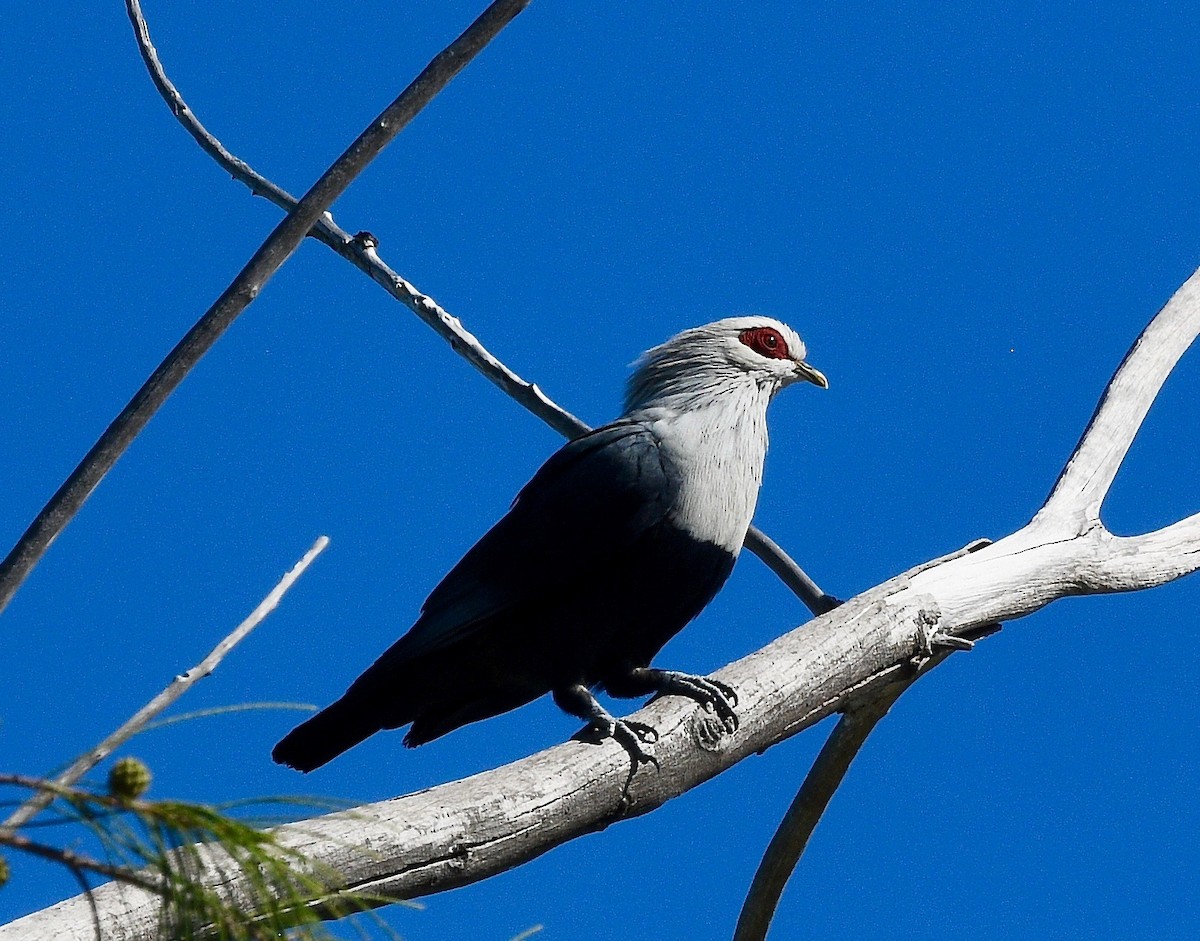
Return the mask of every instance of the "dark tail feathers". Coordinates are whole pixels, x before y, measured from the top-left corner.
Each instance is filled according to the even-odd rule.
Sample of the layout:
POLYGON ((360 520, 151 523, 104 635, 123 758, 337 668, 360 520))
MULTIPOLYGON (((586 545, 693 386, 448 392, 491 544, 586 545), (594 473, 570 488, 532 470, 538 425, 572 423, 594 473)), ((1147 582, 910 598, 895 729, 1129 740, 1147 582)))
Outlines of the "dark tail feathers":
POLYGON ((318 768, 383 728, 378 718, 378 710, 366 699, 346 696, 335 702, 287 734, 273 749, 272 758, 276 762, 306 773, 318 768))

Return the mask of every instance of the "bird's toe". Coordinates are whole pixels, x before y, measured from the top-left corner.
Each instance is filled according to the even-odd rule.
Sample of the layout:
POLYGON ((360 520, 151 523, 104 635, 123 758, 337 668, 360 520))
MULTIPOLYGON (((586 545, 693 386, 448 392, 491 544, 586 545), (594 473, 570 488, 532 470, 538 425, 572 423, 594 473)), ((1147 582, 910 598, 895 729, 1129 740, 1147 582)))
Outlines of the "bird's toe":
POLYGON ((710 677, 706 680, 722 694, 730 706, 737 706, 739 702, 739 698, 734 688, 728 684, 710 677))
POLYGON ((727 732, 731 734, 737 730, 740 724, 737 714, 728 701, 725 698, 717 697, 712 700, 711 709, 722 722, 727 732))
POLYGON ((576 738, 595 743, 599 743, 606 739, 615 737, 616 720, 608 718, 597 718, 589 721, 577 734, 576 738))
POLYGON ((649 744, 656 743, 659 739, 659 734, 655 728, 651 725, 634 720, 627 719, 622 721, 637 737, 641 742, 649 744))
POLYGON ((628 720, 616 720, 611 735, 627 752, 632 763, 630 778, 642 764, 652 765, 656 770, 660 770, 660 765, 657 759, 642 748, 642 743, 649 744, 658 740, 657 731, 647 724, 628 720))

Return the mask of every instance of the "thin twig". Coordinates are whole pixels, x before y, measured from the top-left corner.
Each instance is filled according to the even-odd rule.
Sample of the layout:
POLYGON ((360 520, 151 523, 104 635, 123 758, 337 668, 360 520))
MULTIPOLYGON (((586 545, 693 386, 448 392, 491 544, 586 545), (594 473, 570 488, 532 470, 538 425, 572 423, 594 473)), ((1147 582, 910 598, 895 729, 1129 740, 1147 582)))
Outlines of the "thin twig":
POLYGON ((200 662, 185 673, 174 678, 170 684, 98 745, 81 755, 49 785, 43 785, 0 826, 0 835, 6 830, 15 830, 30 820, 53 801, 58 789, 69 787, 176 701, 199 680, 211 674, 230 651, 256 628, 278 605, 284 595, 328 544, 328 537, 321 536, 297 563, 293 566, 241 624, 227 636, 200 662))
POLYGON ((527 0, 495 0, 479 18, 449 46, 436 56, 414 81, 368 127, 330 167, 279 224, 221 296, 168 355, 54 495, 0 565, 0 611, 4 608, 38 561, 165 400, 274 275, 332 203, 399 132, 531 1, 527 0))
MULTIPOLYGON (((327 211, 308 233, 357 267, 427 324, 481 374, 517 402, 568 439, 588 432, 591 427, 550 399, 536 384, 528 382, 495 357, 458 319, 392 269, 377 253, 377 241, 367 232, 352 236, 337 224, 327 211)), ((291 213, 297 204, 295 198, 227 149, 200 121, 169 78, 153 44, 138 0, 125 0, 139 51, 155 86, 178 121, 208 155, 252 192, 291 213)), ((760 558, 817 617, 835 606, 837 600, 825 594, 786 552, 757 527, 750 526, 744 546, 760 558)))
MULTIPOLYGON (((765 938, 785 886, 807 846, 812 833, 852 763, 879 721, 918 678, 948 658, 955 651, 950 648, 940 648, 926 656, 920 657, 909 675, 849 705, 832 731, 779 825, 763 856, 744 902, 734 934, 734 941, 761 941, 765 938)), ((1002 625, 994 623, 979 626, 960 635, 973 642, 999 631, 1002 625)), ((947 560, 963 556, 986 545, 986 540, 982 540, 943 558, 947 560)))
POLYGON ((908 681, 896 683, 873 700, 843 714, 822 748, 764 853, 742 908, 733 937, 735 941, 761 941, 765 938, 785 886, 805 849, 816 826, 852 763, 875 726, 901 694, 912 684, 908 681))
POLYGON ((163 889, 161 884, 129 868, 114 866, 75 851, 36 842, 20 834, 0 828, 0 844, 61 864, 75 871, 88 871, 103 875, 120 882, 135 886, 156 894, 161 894, 163 889))
MULTIPOLYGON (((353 236, 335 222, 331 213, 325 212, 308 233, 360 269, 432 328, 475 368, 509 395, 566 437, 575 437, 590 430, 589 426, 546 397, 535 385, 524 380, 495 357, 452 315, 388 266, 376 253, 377 242, 368 232, 353 236)), ((204 151, 235 179, 244 183, 253 194, 264 198, 289 213, 298 205, 296 198, 228 150, 200 121, 168 77, 151 39, 139 0, 126 0, 127 13, 133 27, 137 45, 154 85, 182 126, 204 151)))
POLYGON ((178 714, 148 723, 142 731, 156 730, 176 724, 202 718, 221 716, 240 712, 273 710, 306 712, 310 714, 319 710, 315 704, 280 701, 278 702, 251 702, 206 708, 178 714))
POLYGON ((816 617, 832 610, 840 603, 838 599, 825 593, 789 555, 765 533, 756 527, 750 526, 744 541, 744 546, 760 558, 769 569, 788 586, 816 617))
POLYGON ((4 772, 0 774, 0 785, 9 785, 37 791, 49 791, 55 796, 62 796, 71 794, 70 784, 61 785, 54 781, 30 775, 4 772))

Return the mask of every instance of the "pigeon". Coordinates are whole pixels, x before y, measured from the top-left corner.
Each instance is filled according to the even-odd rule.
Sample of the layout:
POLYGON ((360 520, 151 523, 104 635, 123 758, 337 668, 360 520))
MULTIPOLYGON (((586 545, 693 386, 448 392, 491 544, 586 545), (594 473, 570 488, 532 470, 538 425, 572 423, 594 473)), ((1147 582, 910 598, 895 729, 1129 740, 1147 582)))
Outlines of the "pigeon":
POLYGON ((802 380, 828 389, 827 377, 806 362, 806 346, 790 327, 769 317, 731 317, 681 332, 641 356, 628 383, 622 416, 567 443, 545 463, 519 493, 509 510, 434 587, 411 628, 354 681, 343 696, 286 735, 272 751, 274 761, 308 773, 381 730, 409 726, 403 744, 419 746, 465 725, 515 709, 549 693, 564 712, 587 721, 592 738, 616 738, 637 763, 658 762, 641 747, 657 738, 649 724, 613 717, 595 696, 596 689, 617 697, 687 696, 715 714, 730 733, 737 728, 736 692, 719 680, 650 666, 660 649, 710 602, 730 575, 755 511, 767 448, 766 407, 780 388, 802 380))

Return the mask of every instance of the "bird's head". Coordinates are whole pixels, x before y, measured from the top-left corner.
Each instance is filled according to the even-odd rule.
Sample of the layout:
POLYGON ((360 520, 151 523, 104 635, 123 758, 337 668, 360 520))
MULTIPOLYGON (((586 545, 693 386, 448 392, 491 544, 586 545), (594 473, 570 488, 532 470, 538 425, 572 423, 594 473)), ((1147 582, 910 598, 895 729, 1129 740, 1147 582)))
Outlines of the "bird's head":
POLYGON ((796 332, 778 320, 762 316, 742 316, 728 318, 684 331, 645 353, 638 361, 627 387, 626 412, 660 405, 679 408, 693 407, 725 391, 754 389, 769 398, 783 386, 799 381, 807 381, 826 389, 829 384, 825 376, 805 361, 807 347, 796 332))

